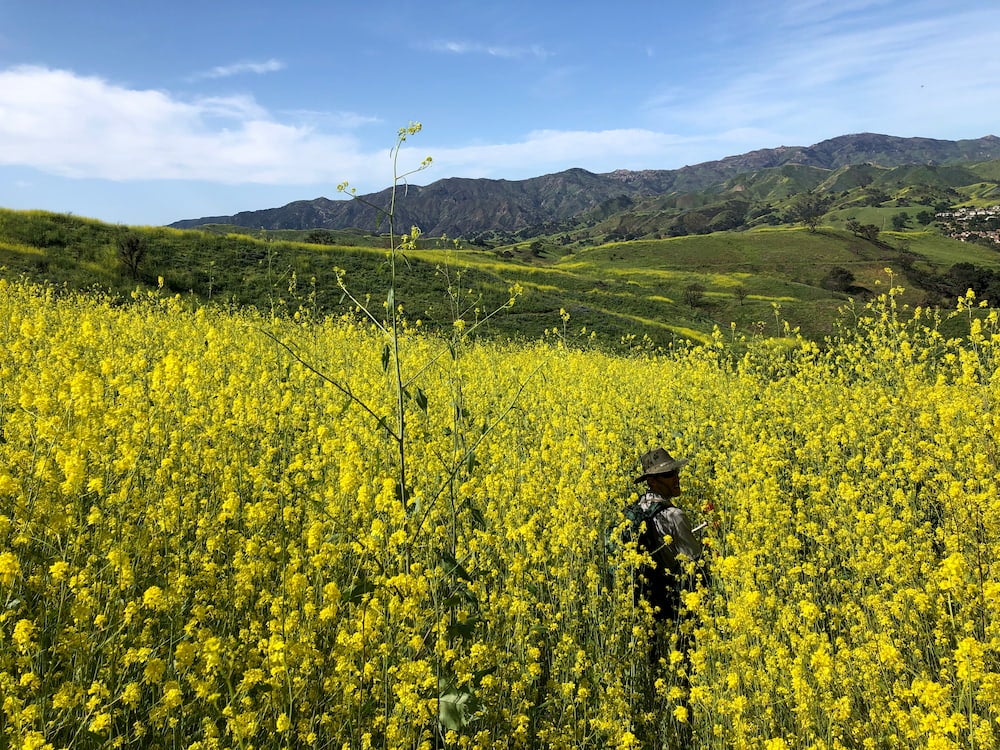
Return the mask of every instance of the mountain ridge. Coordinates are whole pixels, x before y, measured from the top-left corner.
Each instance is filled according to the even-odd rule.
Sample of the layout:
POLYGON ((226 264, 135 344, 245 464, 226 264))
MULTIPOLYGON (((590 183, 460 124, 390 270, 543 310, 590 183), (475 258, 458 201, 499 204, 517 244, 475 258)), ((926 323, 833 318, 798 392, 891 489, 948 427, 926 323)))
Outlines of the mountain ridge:
MULTIPOLYGON (((866 164, 886 168, 920 164, 938 166, 1000 158, 1000 138, 994 135, 954 141, 917 137, 901 137, 870 133, 859 133, 834 137, 809 146, 783 146, 761 149, 670 170, 617 170, 607 173, 593 173, 578 167, 522 180, 450 177, 423 186, 411 185, 397 187, 394 219, 396 228, 417 225, 429 236, 463 236, 484 232, 519 232, 534 226, 564 222, 616 199, 636 200, 675 193, 698 192, 717 186, 740 175, 793 165, 832 170, 866 164)), ((194 228, 209 224, 224 224, 257 229, 337 229, 356 228, 372 231, 387 231, 374 207, 388 205, 391 187, 362 197, 364 201, 320 197, 266 209, 245 211, 229 216, 212 216, 177 221, 168 226, 176 228, 194 228)))

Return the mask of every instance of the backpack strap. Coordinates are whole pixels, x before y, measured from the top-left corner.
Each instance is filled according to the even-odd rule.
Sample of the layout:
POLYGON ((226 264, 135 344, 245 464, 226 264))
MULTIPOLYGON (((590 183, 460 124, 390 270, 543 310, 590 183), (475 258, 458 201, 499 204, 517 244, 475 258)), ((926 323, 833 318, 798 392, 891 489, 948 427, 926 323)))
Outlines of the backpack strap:
POLYGON ((638 524, 643 521, 650 520, 663 511, 671 507, 671 504, 661 499, 651 499, 661 497, 652 493, 646 493, 641 498, 630 505, 624 511, 627 518, 634 523, 638 524), (647 506, 643 507, 643 502, 647 498, 651 498, 647 506))
POLYGON ((627 519, 636 526, 645 521, 651 520, 657 515, 668 507, 666 504, 656 501, 647 507, 643 508, 638 501, 626 507, 623 512, 627 519))

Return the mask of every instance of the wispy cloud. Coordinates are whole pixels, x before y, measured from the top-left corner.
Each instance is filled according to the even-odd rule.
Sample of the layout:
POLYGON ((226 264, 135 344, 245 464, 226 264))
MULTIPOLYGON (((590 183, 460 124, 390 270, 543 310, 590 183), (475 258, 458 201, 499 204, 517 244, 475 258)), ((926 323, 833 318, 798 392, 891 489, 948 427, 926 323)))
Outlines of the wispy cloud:
POLYGON ((909 13, 892 15, 880 1, 856 0, 850 6, 871 11, 868 16, 831 19, 825 5, 812 0, 793 0, 782 7, 798 9, 795 33, 780 32, 758 50, 744 51, 717 79, 703 81, 700 91, 677 92, 675 83, 651 96, 645 104, 649 124, 659 128, 706 133, 747 129, 767 135, 762 144, 806 145, 823 138, 850 132, 873 131, 899 135, 929 135, 954 130, 958 111, 969 130, 961 135, 937 137, 977 137, 997 130, 995 113, 1000 110, 1000 62, 995 53, 1000 25, 1000 6, 949 15, 918 1, 909 13))
POLYGON ((316 128, 335 128, 339 130, 354 130, 365 126, 383 122, 379 117, 349 111, 340 111, 332 112, 307 109, 296 109, 292 110, 283 110, 280 114, 297 122, 304 123, 316 128))
POLYGON ((263 108, 258 105, 252 97, 245 95, 235 95, 223 97, 206 97, 195 100, 193 104, 203 116, 227 119, 257 119, 266 118, 267 114, 263 108))
POLYGON ((516 59, 531 58, 544 59, 552 55, 542 45, 517 46, 492 45, 479 42, 448 40, 438 40, 427 45, 428 49, 437 52, 462 55, 470 54, 477 55, 483 55, 501 58, 516 59))
MULTIPOLYGON (((861 18, 870 18, 870 14, 892 5, 895 0, 839 0, 835 4, 825 0, 786 0, 769 8, 772 14, 776 16, 779 24, 786 27, 799 27, 804 25, 829 24, 833 22, 861 18)), ((891 12, 899 14, 898 7, 891 12)), ((910 9, 912 11, 913 6, 920 3, 913 2, 910 9)))
POLYGON ((436 170, 449 176, 456 175, 478 177, 509 177, 518 172, 522 176, 537 176, 546 172, 559 171, 575 166, 599 173, 621 168, 647 169, 651 164, 678 165, 684 164, 683 158, 698 147, 695 139, 641 129, 628 128, 597 131, 538 130, 528 133, 523 139, 501 144, 478 144, 454 148, 432 149, 436 170))
POLYGON ((285 63, 276 59, 271 59, 261 62, 245 61, 228 65, 218 66, 208 70, 197 73, 191 78, 195 79, 214 79, 225 78, 245 74, 262 74, 280 71, 286 67, 285 63))

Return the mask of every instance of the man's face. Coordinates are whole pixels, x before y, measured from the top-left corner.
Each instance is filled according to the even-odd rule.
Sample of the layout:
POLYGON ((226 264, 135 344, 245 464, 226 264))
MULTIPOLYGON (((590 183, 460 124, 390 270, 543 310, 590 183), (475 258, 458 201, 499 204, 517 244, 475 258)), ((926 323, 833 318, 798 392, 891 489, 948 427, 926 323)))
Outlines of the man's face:
POLYGON ((648 478, 648 483, 651 489, 658 494, 664 497, 675 497, 681 494, 680 487, 679 474, 676 470, 665 474, 654 475, 648 478))

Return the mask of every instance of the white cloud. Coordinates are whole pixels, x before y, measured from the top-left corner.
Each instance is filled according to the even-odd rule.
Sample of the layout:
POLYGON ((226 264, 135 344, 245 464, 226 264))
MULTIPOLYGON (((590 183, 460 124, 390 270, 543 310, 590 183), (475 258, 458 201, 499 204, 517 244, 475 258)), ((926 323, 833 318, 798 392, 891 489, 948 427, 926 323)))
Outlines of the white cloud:
POLYGON ((530 58, 530 57, 544 59, 552 54, 539 44, 523 47, 517 47, 498 45, 491 45, 478 42, 447 40, 439 40, 429 44, 428 48, 433 51, 454 54, 474 54, 513 59, 530 58))
POLYGON ((182 101, 162 91, 128 89, 95 77, 83 77, 67 71, 24 66, 0 71, 0 165, 27 166, 60 176, 126 180, 153 179, 191 179, 230 183, 302 184, 341 180, 346 175, 362 171, 370 159, 351 135, 325 133, 305 125, 279 122, 249 97, 222 97, 182 101))
POLYGON ((270 59, 263 62, 244 61, 233 64, 215 67, 209 70, 196 74, 193 78, 198 79, 208 78, 212 79, 229 77, 246 73, 261 74, 283 70, 286 66, 283 62, 276 59, 270 59))

